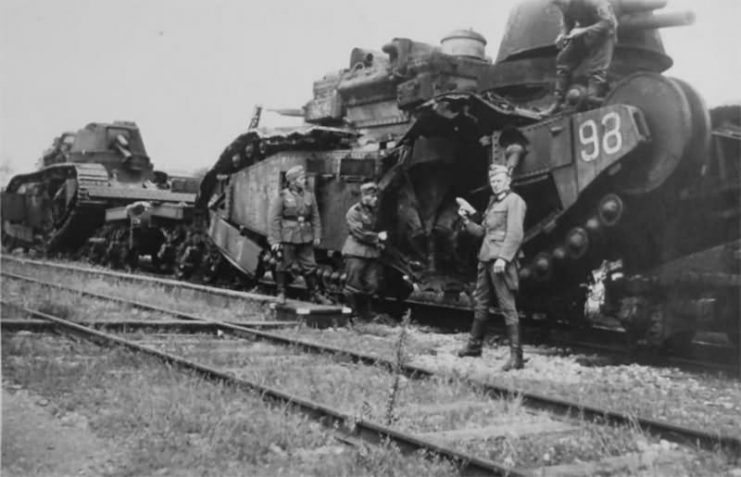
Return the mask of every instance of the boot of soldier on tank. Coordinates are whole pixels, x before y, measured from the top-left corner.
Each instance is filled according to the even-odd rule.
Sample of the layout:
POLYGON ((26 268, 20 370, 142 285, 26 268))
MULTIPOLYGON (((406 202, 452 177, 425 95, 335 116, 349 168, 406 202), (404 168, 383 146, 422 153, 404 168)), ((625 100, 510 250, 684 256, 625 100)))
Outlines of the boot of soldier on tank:
POLYGON ((587 92, 587 100, 591 106, 597 106, 601 105, 603 101, 608 88, 607 82, 598 77, 591 76, 588 81, 587 92))
POLYGON ((286 272, 275 272, 275 278, 277 293, 277 300, 278 304, 284 305, 286 302, 286 272))
POLYGON ((460 349, 457 353, 458 357, 480 357, 482 354, 482 348, 485 331, 485 318, 480 316, 475 316, 467 343, 464 348, 460 349))
POLYGON ((568 88, 571 82, 571 75, 569 71, 561 70, 557 71, 556 80, 556 84, 554 90, 554 102, 542 112, 542 116, 550 116, 560 112, 563 106, 567 88, 568 88))
POLYGON ((502 371, 506 372, 515 369, 522 369, 524 366, 520 335, 519 323, 512 325, 507 325, 507 329, 510 348, 510 354, 509 359, 506 364, 502 367, 502 371))
POLYGON ((312 302, 319 304, 328 305, 333 303, 327 298, 320 293, 316 277, 314 274, 309 274, 304 277, 307 287, 307 289, 311 298, 312 302))

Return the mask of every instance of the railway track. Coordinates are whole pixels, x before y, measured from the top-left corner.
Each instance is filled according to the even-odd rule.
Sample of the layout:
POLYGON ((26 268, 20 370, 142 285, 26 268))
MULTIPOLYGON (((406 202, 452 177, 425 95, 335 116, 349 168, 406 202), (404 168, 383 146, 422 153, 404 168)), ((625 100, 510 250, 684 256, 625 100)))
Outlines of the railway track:
MULTIPOLYGON (((736 351, 732 348, 696 343, 692 354, 674 355, 658 354, 655 349, 630 349, 626 344, 625 334, 615 330, 599 330, 590 332, 588 341, 584 335, 583 330, 576 330, 566 327, 557 327, 553 329, 545 329, 543 323, 526 321, 523 329, 525 340, 535 343, 547 343, 558 347, 567 352, 571 350, 597 352, 616 362, 630 362, 651 366, 672 366, 695 372, 721 372, 729 376, 741 376, 741 364, 736 362, 732 357, 736 351)), ((263 311, 275 305, 277 299, 271 295, 233 290, 214 286, 209 286, 154 276, 113 271, 108 269, 92 268, 65 263, 58 263, 15 257, 4 254, 2 260, 36 268, 46 268, 87 276, 95 275, 125 282, 149 284, 169 288, 187 289, 205 295, 221 296, 225 300, 244 300, 261 305, 263 311)), ((431 310, 429 305, 412 305, 418 312, 415 317, 440 315, 431 310)), ((448 310, 456 317, 447 321, 467 324, 460 329, 468 330, 468 323, 464 318, 460 309, 448 310)), ((499 335, 507 335, 505 330, 492 325, 493 331, 499 335)), ((438 316, 432 319, 422 319, 422 323, 436 323, 440 320, 438 316)), ((180 318, 193 319, 187 314, 180 314, 180 318)), ((299 300, 289 300, 300 305, 299 300)), ((270 328, 269 324, 259 325, 270 328)))
MULTIPOLYGON (((143 342, 98 331, 86 326, 36 310, 24 309, 24 312, 39 319, 54 323, 59 331, 91 340, 102 345, 115 345, 156 357, 169 364, 198 373, 208 379, 229 384, 253 393, 257 393, 266 401, 282 405, 288 405, 344 435, 351 443, 353 439, 361 439, 374 443, 390 440, 399 446, 401 450, 409 452, 423 450, 452 461, 467 475, 527 475, 497 463, 466 454, 427 439, 423 439, 385 425, 349 415, 336 408, 306 399, 270 386, 263 385, 256 381, 234 376, 233 372, 213 366, 159 349, 173 346, 173 341, 166 338, 179 335, 166 335, 165 339, 157 340, 148 339, 143 342)), ((207 340, 206 344, 214 344, 207 340)))
MULTIPOLYGON (((509 400, 495 401, 486 396, 478 396, 462 393, 451 401, 407 406, 401 411, 407 415, 405 422, 391 426, 349 412, 336 405, 329 405, 264 383, 269 375, 281 374, 281 367, 291 366, 293 376, 306 373, 327 373, 330 366, 341 367, 345 365, 330 358, 320 361, 291 349, 271 350, 259 345, 246 346, 244 341, 200 336, 195 340, 179 335, 168 334, 127 336, 104 333, 46 313, 25 309, 29 315, 53 323, 58 331, 89 339, 101 345, 118 345, 134 351, 154 356, 169 364, 198 373, 208 379, 226 383, 259 395, 268 402, 286 405, 319 421, 338 432, 350 443, 359 439, 375 444, 389 439, 406 452, 424 451, 431 455, 452 461, 464 475, 591 475, 596 471, 611 473, 665 465, 682 456, 679 450, 632 453, 594 462, 529 469, 521 469, 478 456, 483 451, 477 447, 478 454, 459 450, 448 443, 476 445, 498 437, 537 434, 553 438, 563 434, 585 432, 581 427, 546 415, 539 415, 528 412, 511 413, 504 419, 497 415, 513 403, 509 400), (449 428, 442 431, 421 432, 424 428, 409 432, 410 420, 423 421, 436 418, 447 410, 457 412, 456 417, 468 414, 467 422, 477 422, 474 428, 449 428)), ((441 384, 433 380, 423 380, 417 394, 441 384)))
MULTIPOLYGON (((519 416, 518 424, 497 422, 482 428, 479 421, 473 429, 447 429, 443 431, 414 428, 414 422, 405 423, 415 432, 407 433, 413 439, 404 441, 401 436, 393 437, 385 430, 371 439, 385 438, 395 440, 404 449, 424 448, 460 464, 468 458, 455 454, 445 454, 446 442, 486 442, 508 432, 512 435, 538 433, 555 436, 581 431, 572 422, 584 422, 599 426, 632 427, 666 440, 707 449, 723 448, 737 456, 741 446, 738 438, 673 425, 669 423, 646 419, 541 395, 464 379, 465 383, 476 395, 431 405, 411 405, 403 414, 420 414, 419 420, 426 422, 425 412, 439 413, 444 409, 467 409, 496 408, 496 402, 519 402, 527 412, 528 427, 519 416), (544 410, 547 420, 540 423, 532 422, 534 414, 544 410), (430 447, 419 447, 420 435, 434 444, 430 447)), ((321 355, 325 368, 348 362, 368 368, 383 369, 424 384, 432 382, 437 386, 459 380, 424 368, 381 357, 259 330, 254 326, 224 322, 172 311, 171 315, 209 326, 210 336, 199 336, 197 346, 187 342, 182 335, 149 335, 144 341, 145 347, 155 350, 157 355, 169 362, 195 369, 215 379, 244 374, 245 368, 268 370, 276 367, 305 372, 303 365, 307 360, 317 367, 316 358, 307 358, 306 351, 321 355), (259 342, 269 342, 272 352, 256 351, 259 342), (229 340, 213 337, 214 328, 229 340), (192 364, 187 365, 179 361, 184 359, 192 364)), ((616 468, 656 458, 660 461, 668 455, 628 453, 622 456, 574 467, 549 468, 523 470, 521 475, 572 475, 577 472, 588 476, 599 469, 616 468)), ((102 339, 101 332, 35 311, 25 311, 54 324, 56 328, 84 335, 96 340, 102 339)), ((81 292, 72 287, 4 273, 7 278, 35 282, 38 286, 62 288, 75 293, 81 292)), ((486 472, 496 474, 504 471, 516 476, 511 466, 481 458, 488 466, 486 472)), ((86 294, 98 300, 113 299, 121 304, 145 308, 147 304, 114 297, 86 294)), ((246 384, 235 381, 238 386, 254 389, 255 380, 264 382, 266 375, 256 372, 246 384)), ((131 341, 122 336, 109 341, 134 349, 143 343, 125 344, 118 340, 131 341)), ((341 414, 346 421, 348 413, 336 411, 330 415, 330 421, 337 423, 341 414)), ((316 402, 301 411, 316 414, 316 402)), ((151 306, 150 311, 167 315, 168 310, 151 306)), ((290 374, 284 378, 289 381, 298 375, 290 374)), ((267 395, 274 399, 272 389, 267 395)), ((262 373, 274 374, 274 369, 262 373)), ((361 428, 362 433, 371 432, 361 428)))

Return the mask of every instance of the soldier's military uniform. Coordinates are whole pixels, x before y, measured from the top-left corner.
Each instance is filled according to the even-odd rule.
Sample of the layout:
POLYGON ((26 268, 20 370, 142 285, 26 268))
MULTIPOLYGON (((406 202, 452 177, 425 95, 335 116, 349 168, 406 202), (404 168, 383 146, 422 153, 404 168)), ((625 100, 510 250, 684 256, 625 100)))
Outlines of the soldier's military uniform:
MULTIPOLYGON (((507 327, 511 351, 510 362, 504 368, 522 367, 522 352, 520 340, 518 312, 516 308, 515 295, 519 288, 519 264, 517 259, 524 236, 524 219, 526 212, 526 204, 520 196, 509 190, 491 198, 480 224, 468 220, 465 225, 468 232, 483 239, 478 257, 477 280, 474 295, 474 319, 467 347, 459 352, 459 356, 480 356, 485 330, 486 323, 489 319, 488 311, 493 302, 492 298, 496 297, 498 308, 504 316, 507 327), (495 273, 494 266, 497 259, 502 259, 506 263, 503 273, 495 273)), ((506 166, 494 166, 501 168, 507 172, 506 166)))
MULTIPOLYGON (((348 303, 359 316, 364 319, 369 319, 371 314, 370 305, 372 295, 378 291, 381 278, 381 266, 378 260, 384 243, 379 237, 379 233, 375 231, 377 223, 377 215, 376 210, 363 204, 362 201, 351 206, 346 215, 346 221, 348 228, 348 235, 342 250, 345 262, 346 280, 344 290, 344 294, 348 303)), ((370 194, 376 194, 378 188, 375 183, 366 183, 361 186, 361 195, 370 194)))
POLYGON ((286 171, 286 179, 290 186, 281 190, 278 196, 271 202, 269 212, 269 226, 268 241, 271 247, 280 244, 282 256, 276 267, 276 281, 280 301, 285 300, 286 274, 294 270, 302 274, 306 282, 307 287, 313 299, 319 302, 326 302, 324 298, 319 295, 315 273, 316 269, 316 263, 314 253, 314 244, 315 238, 321 238, 321 223, 316 199, 313 193, 305 188, 295 186, 295 180, 304 174, 303 166, 296 166, 286 171))
POLYGON ((612 7, 608 0, 569 0, 565 2, 556 2, 562 13, 562 33, 568 33, 577 26, 587 30, 584 34, 567 42, 556 57, 557 77, 555 92, 557 103, 561 102, 570 83, 573 71, 583 62, 587 62, 589 76, 588 91, 588 97, 593 98, 603 96, 607 83, 607 71, 611 63, 617 38, 617 29, 618 23, 612 7))

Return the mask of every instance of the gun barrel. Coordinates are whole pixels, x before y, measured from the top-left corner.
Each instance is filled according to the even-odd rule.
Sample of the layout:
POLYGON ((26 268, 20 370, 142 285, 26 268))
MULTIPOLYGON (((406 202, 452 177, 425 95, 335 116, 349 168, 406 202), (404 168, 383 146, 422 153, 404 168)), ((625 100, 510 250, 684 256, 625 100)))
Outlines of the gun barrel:
POLYGON ((618 11, 622 13, 635 13, 655 10, 663 8, 667 5, 668 1, 666 0, 615 0, 615 6, 618 11))
POLYGON ((650 15, 643 15, 624 17, 619 22, 620 29, 627 30, 639 30, 654 29, 681 26, 685 26, 693 24, 695 20, 695 14, 691 11, 682 11, 684 12, 665 13, 650 15))
POLYGON ((282 115, 282 116, 301 117, 304 115, 303 109, 295 108, 285 108, 281 109, 267 109, 267 111, 276 113, 282 115))

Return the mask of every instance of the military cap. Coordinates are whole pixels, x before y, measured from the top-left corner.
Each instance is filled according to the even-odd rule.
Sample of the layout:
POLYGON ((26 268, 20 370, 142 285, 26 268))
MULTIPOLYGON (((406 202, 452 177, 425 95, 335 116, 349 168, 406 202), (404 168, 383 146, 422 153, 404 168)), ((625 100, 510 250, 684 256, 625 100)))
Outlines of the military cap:
POLYGON ((367 182, 365 183, 364 183, 360 186, 360 190, 361 194, 373 194, 378 192, 378 185, 374 182, 367 182))
POLYGON ((489 175, 490 177, 501 173, 507 174, 509 177, 510 173, 509 169, 507 166, 498 164, 494 164, 490 166, 489 171, 489 175))
POLYGON ((304 167, 300 165, 297 165, 287 170, 285 174, 286 179, 288 182, 292 182, 305 173, 304 167))

